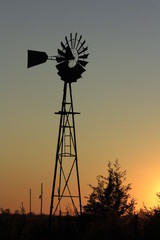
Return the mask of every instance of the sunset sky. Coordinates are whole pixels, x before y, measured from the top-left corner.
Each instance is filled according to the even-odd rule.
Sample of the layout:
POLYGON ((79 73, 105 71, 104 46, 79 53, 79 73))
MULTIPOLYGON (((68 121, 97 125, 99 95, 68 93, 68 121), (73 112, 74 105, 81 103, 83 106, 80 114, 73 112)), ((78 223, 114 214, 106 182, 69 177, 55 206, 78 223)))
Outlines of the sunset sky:
POLYGON ((82 34, 87 43, 89 50, 89 63, 82 78, 72 85, 75 111, 80 111, 81 115, 76 116, 76 128, 82 203, 86 201, 84 197, 89 195, 90 189, 87 184, 96 185, 96 176, 101 175, 106 176, 108 160, 112 162, 118 159, 122 169, 127 171, 127 183, 132 183, 132 197, 136 198, 138 210, 144 204, 149 207, 156 205, 156 192, 160 192, 160 0, 83 0, 79 1, 73 0, 26 0, 1 0, 0 7, 0 112, 0 208, 10 208, 12 212, 19 208, 22 201, 27 212, 29 211, 29 189, 32 188, 32 211, 36 213, 40 212, 40 186, 42 181, 44 188, 44 199, 43 212, 49 213, 51 191, 58 133, 59 117, 53 113, 60 110, 62 98, 63 83, 57 74, 56 63, 51 61, 27 70, 27 50, 32 49, 46 52, 49 56, 56 55, 61 41, 72 32, 82 34))

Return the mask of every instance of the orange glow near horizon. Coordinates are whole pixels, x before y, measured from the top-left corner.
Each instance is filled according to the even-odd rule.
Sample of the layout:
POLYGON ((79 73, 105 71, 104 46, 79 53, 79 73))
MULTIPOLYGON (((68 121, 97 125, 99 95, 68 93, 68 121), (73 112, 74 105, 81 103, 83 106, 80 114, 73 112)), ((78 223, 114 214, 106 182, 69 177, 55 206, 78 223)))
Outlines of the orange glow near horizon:
MULTIPOLYGON (((30 183, 25 186, 25 182, 24 180, 26 176, 20 174, 20 171, 17 179, 13 178, 14 187, 10 189, 7 183, 3 183, 2 191, 5 193, 3 196, 5 200, 1 206, 3 208, 9 208, 13 212, 20 209, 21 203, 22 201, 27 213, 29 212, 29 192, 30 186, 32 189, 32 211, 36 213, 36 214, 40 213, 40 201, 39 197, 40 193, 40 184, 38 180, 38 175, 36 180, 34 174, 32 177, 30 174, 30 183), (4 186, 11 191, 5 191, 4 186), (21 179, 21 184, 18 183, 19 179, 21 179), (32 183, 36 181, 36 185, 32 183), (17 188, 16 186, 20 186, 17 188)), ((152 208, 158 204, 156 196, 156 192, 160 192, 160 181, 159 172, 158 168, 154 169, 154 167, 148 166, 148 168, 143 169, 143 176, 140 181, 138 174, 131 177, 131 174, 127 172, 127 180, 125 184, 130 183, 132 184, 131 197, 135 198, 137 203, 136 207, 137 211, 141 208, 143 208, 143 204, 148 208, 152 208)), ((83 176, 83 171, 80 172, 81 189, 82 201, 82 205, 86 204, 87 201, 85 197, 88 196, 91 191, 88 185, 89 183, 96 187, 97 183, 96 176, 101 174, 107 176, 104 174, 107 169, 107 166, 104 172, 97 173, 94 179, 90 172, 88 172, 87 183, 83 176)), ((50 195, 51 197, 53 170, 48 179, 46 176, 43 182, 44 187, 43 204, 43 213, 49 214, 50 202, 50 195)), ((120 161, 121 166, 121 170, 125 170, 122 165, 120 161)), ((66 200, 66 206, 68 203, 66 200)))

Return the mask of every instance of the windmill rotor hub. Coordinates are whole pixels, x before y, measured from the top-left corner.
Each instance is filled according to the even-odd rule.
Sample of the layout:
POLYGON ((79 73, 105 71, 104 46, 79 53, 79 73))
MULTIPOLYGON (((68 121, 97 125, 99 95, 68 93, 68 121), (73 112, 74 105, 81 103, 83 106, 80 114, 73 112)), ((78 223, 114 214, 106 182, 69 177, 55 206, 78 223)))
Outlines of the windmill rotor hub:
POLYGON ((68 64, 69 68, 72 68, 76 66, 78 59, 78 54, 77 50, 73 48, 72 50, 71 48, 71 50, 73 57, 69 62, 68 64))

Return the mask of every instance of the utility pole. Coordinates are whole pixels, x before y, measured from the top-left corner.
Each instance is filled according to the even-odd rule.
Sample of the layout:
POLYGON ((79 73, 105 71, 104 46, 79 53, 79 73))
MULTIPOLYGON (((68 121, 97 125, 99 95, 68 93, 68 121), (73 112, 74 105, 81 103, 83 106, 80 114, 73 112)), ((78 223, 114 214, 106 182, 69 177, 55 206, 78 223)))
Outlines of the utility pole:
POLYGON ((41 193, 39 197, 41 199, 40 212, 41 217, 42 215, 42 211, 43 197, 43 183, 41 183, 41 193))
POLYGON ((31 213, 31 188, 30 190, 30 215, 31 213))

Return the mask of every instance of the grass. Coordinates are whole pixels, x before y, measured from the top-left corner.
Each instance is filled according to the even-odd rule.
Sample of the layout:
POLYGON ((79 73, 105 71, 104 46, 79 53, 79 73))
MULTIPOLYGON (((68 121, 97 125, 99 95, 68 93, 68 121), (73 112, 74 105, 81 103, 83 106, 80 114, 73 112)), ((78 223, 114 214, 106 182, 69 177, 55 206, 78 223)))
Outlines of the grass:
POLYGON ((52 239, 57 240, 65 239, 84 240, 99 240, 97 239, 106 240, 122 240, 136 240, 151 239, 153 240, 160 239, 160 235, 159 231, 160 227, 160 214, 151 215, 144 219, 140 218, 137 226, 135 220, 135 216, 124 217, 118 218, 115 216, 110 216, 110 218, 102 217, 85 216, 77 217, 70 216, 56 217, 53 218, 51 231, 49 233, 48 228, 48 221, 49 217, 46 215, 41 216, 39 215, 13 214, 0 214, 0 239, 3 240, 48 240, 52 239))

